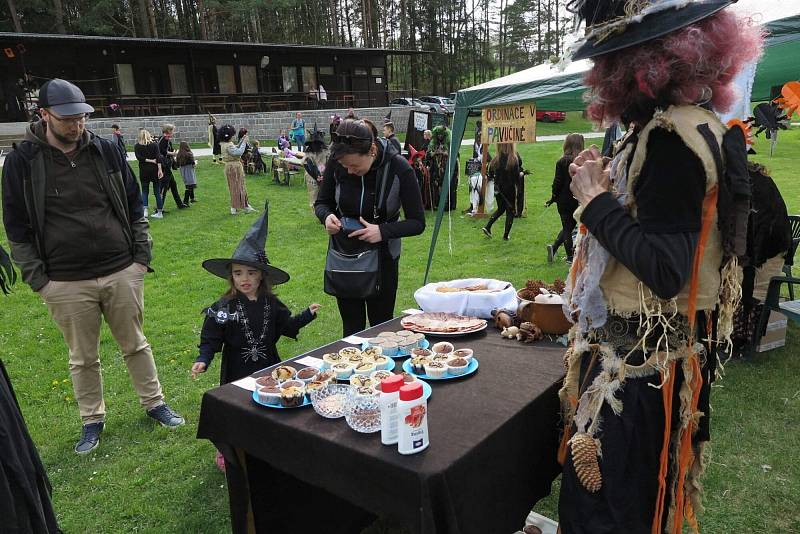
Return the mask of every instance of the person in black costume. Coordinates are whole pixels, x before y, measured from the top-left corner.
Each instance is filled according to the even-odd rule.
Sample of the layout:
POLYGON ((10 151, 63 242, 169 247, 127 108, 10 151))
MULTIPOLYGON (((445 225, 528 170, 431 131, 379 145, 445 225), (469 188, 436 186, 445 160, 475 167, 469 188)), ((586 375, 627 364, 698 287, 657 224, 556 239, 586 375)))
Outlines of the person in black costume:
POLYGON ((522 213, 524 198, 523 189, 522 160, 513 143, 502 143, 497 145, 497 156, 491 160, 488 170, 489 179, 494 181, 497 209, 482 230, 487 237, 492 238, 491 227, 505 212, 506 218, 503 239, 507 241, 515 218, 522 213))
MULTIPOLYGON (((53 534, 60 533, 51 501, 52 488, 34 443, 29 434, 4 363, 0 359, 0 452, 0 524, 0 532, 27 534, 53 534)), ((0 246, 0 289, 6 294, 16 279, 16 275, 6 251, 0 246)))
POLYGON ((556 203, 561 222, 562 228, 554 243, 547 246, 548 263, 552 262, 559 247, 563 244, 567 255, 566 261, 571 264, 573 257, 573 242, 572 235, 576 225, 573 213, 578 208, 578 203, 570 191, 571 177, 569 173, 569 167, 574 159, 584 148, 584 137, 579 134, 569 134, 565 140, 563 148, 563 156, 556 163, 551 197, 545 204, 545 208, 556 203))
POLYGON ((177 152, 174 148, 171 140, 174 132, 175 126, 171 124, 164 124, 162 127, 162 135, 158 142, 159 151, 161 156, 163 176, 162 181, 162 196, 165 201, 167 190, 170 191, 177 206, 180 209, 188 208, 190 205, 183 202, 178 191, 172 168, 177 152))

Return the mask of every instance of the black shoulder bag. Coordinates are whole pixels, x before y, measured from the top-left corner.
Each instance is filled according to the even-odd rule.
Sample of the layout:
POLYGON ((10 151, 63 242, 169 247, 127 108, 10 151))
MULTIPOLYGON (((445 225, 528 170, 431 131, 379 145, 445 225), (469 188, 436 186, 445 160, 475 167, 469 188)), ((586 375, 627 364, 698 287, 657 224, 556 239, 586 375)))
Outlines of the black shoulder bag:
MULTIPOLYGON (((367 299, 375 296, 381 291, 381 281, 380 246, 372 246, 354 254, 347 254, 337 251, 333 246, 333 236, 330 237, 324 275, 324 293, 337 297, 352 299, 367 299)), ((373 214, 377 217, 384 203, 385 191, 390 165, 390 160, 384 167, 380 184, 376 184, 376 196, 373 214)))

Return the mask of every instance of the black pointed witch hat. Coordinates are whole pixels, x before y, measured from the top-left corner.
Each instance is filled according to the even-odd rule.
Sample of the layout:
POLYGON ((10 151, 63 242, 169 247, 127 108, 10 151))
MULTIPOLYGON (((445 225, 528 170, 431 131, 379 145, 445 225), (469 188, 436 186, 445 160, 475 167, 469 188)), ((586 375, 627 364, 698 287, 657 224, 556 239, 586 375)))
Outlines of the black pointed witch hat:
POLYGON ((577 43, 572 59, 576 60, 590 58, 636 45, 662 36, 711 16, 738 0, 571 0, 567 5, 567 9, 586 22, 586 34, 582 40, 577 43))
POLYGON ((253 224, 240 242, 230 258, 217 258, 205 260, 202 265, 207 271, 226 280, 230 274, 230 267, 233 263, 245 265, 257 268, 263 271, 268 282, 274 286, 287 282, 290 278, 288 273, 270 264, 265 251, 265 245, 268 232, 268 201, 263 213, 253 224))
POLYGON ((383 125, 386 126, 394 126, 391 117, 392 112, 390 110, 385 116, 383 120, 383 125))

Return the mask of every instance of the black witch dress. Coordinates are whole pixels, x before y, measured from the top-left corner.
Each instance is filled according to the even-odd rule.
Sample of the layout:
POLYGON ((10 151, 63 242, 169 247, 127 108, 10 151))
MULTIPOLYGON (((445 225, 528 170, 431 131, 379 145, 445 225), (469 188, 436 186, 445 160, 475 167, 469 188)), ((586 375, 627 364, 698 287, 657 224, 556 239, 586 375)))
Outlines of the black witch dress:
POLYGON ((294 317, 287 307, 274 295, 266 296, 262 295, 253 301, 241 294, 231 299, 222 298, 204 311, 206 316, 201 332, 200 351, 196 362, 203 362, 208 368, 216 352, 222 352, 222 362, 220 368, 220 384, 224 384, 250 375, 266 367, 279 363, 280 359, 277 351, 276 344, 280 337, 284 336, 296 339, 300 329, 311 322, 315 317, 308 308, 294 317))

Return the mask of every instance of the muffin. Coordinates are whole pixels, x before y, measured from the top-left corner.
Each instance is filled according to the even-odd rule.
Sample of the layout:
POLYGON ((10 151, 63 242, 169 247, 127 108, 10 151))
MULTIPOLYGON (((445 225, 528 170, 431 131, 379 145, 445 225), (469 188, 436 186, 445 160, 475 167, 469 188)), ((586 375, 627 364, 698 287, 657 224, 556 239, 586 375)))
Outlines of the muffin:
POLYGON ((362 355, 367 358, 374 360, 378 356, 382 355, 382 347, 378 346, 369 346, 363 351, 362 355))
POLYGON ((465 374, 467 370, 469 362, 463 358, 452 358, 446 364, 447 368, 447 372, 455 376, 459 376, 465 374))
POLYGON ((370 338, 366 341, 370 347, 376 346, 386 338, 382 337, 373 337, 375 338, 370 338))
POLYGON ((432 358, 429 358, 430 361, 437 361, 442 363, 446 363, 450 358, 451 360, 451 355, 449 354, 434 354, 432 358))
POLYGON ((415 356, 410 360, 410 364, 412 369, 415 373, 424 374, 425 372, 425 365, 431 362, 433 360, 427 357, 419 356, 415 356))
POLYGON ((324 370, 319 372, 313 379, 313 381, 316 381, 328 383, 334 381, 336 378, 336 374, 333 370, 327 369, 329 370, 324 370))
POLYGON ((306 383, 310 382, 318 372, 318 369, 314 367, 307 367, 300 369, 297 373, 296 378, 306 383))
POLYGON ((416 348, 411 351, 411 356, 413 357, 417 356, 419 357, 432 358, 433 354, 433 352, 428 349, 422 348, 416 348))
POLYGON ((306 384, 306 396, 309 402, 311 401, 311 396, 314 391, 319 390, 327 385, 327 382, 316 381, 312 381, 306 384))
POLYGON ((418 347, 422 347, 425 341, 425 335, 421 333, 415 333, 413 337, 418 347))
POLYGON ((360 353, 356 354, 353 354, 347 357, 347 361, 355 366, 364 361, 364 356, 360 353))
POLYGON ((403 338, 410 337, 414 336, 414 332, 413 332, 409 330, 401 330, 395 332, 395 335, 400 337, 403 338))
POLYGON ((355 347, 346 347, 340 350, 339 349, 339 354, 344 358, 348 359, 353 356, 357 355, 361 355, 361 350, 355 347))
POLYGON ((336 364, 331 368, 335 372, 337 380, 345 380, 349 378, 353 372, 354 366, 348 362, 341 362, 336 364))
POLYGON ((349 381, 352 386, 359 387, 371 387, 374 385, 374 381, 368 376, 357 374, 355 374, 350 377, 349 381))
POLYGON ((410 383, 415 381, 416 377, 412 374, 403 371, 402 375, 404 380, 404 383, 410 383))
POLYGON ((425 370, 425 374, 434 379, 443 378, 447 372, 448 368, 445 362, 436 361, 432 361, 424 365, 425 370))
POLYGON ((377 369, 376 364, 373 362, 363 361, 355 366, 354 371, 357 374, 364 375, 368 375, 377 369))
POLYGON ((382 354, 390 357, 398 355, 398 343, 394 341, 385 340, 379 345, 382 350, 382 354))
POLYGON ((407 338, 403 340, 398 344, 398 354, 409 355, 414 348, 416 348, 416 341, 413 339, 407 338))
POLYGON ((305 395, 305 388, 297 387, 291 387, 287 388, 282 388, 280 400, 282 406, 287 407, 296 407, 303 404, 305 395))
POLYGON ((451 357, 458 358, 462 358, 470 362, 473 358, 473 350, 468 348, 460 348, 462 349, 457 349, 452 352, 451 357))
POLYGON ((267 375, 266 376, 262 376, 256 379, 256 384, 259 386, 266 387, 277 386, 279 381, 271 376, 267 375))
POLYGON ((272 370, 271 376, 279 382, 284 382, 292 379, 296 376, 296 372, 295 368, 287 365, 282 365, 272 370))
POLYGON ((395 375, 391 371, 383 370, 377 370, 370 374, 370 378, 373 380, 373 384, 377 382, 378 384, 382 380, 389 377, 395 375))
POLYGON ((327 364, 328 368, 333 366, 338 363, 346 361, 344 357, 337 353, 328 353, 324 354, 322 358, 324 363, 327 364))
POLYGON ((433 345, 431 349, 436 354, 448 354, 453 353, 454 347, 451 343, 447 342, 438 342, 433 345))
POLYGON ((282 389, 275 385, 270 386, 263 386, 258 388, 258 395, 259 399, 262 403, 272 405, 276 405, 280 404, 282 389))
POLYGON ((364 386, 360 386, 362 387, 358 387, 355 389, 357 397, 358 396, 368 396, 370 397, 376 395, 376 391, 370 386, 371 387, 364 386))
POLYGON ((292 379, 294 380, 292 380, 281 383, 279 387, 282 389, 293 387, 303 388, 305 385, 304 381, 292 379))
POLYGON ((395 363, 392 359, 382 355, 378 355, 374 361, 376 365, 377 369, 389 370, 390 371, 395 367, 395 363))
POLYGON ((383 331, 385 332, 381 332, 376 336, 379 338, 391 337, 395 337, 395 333, 393 332, 383 331))

